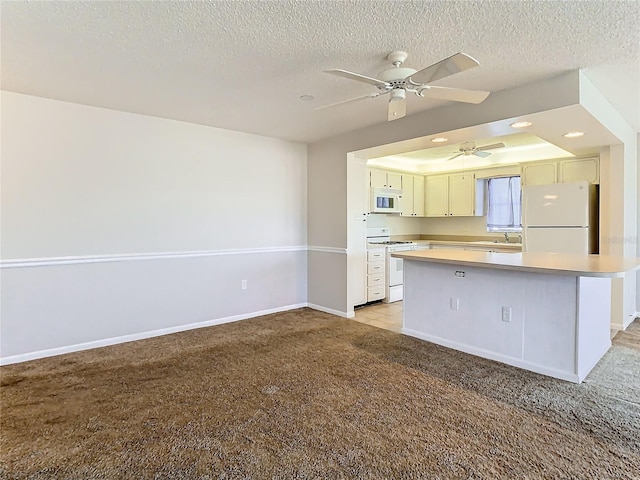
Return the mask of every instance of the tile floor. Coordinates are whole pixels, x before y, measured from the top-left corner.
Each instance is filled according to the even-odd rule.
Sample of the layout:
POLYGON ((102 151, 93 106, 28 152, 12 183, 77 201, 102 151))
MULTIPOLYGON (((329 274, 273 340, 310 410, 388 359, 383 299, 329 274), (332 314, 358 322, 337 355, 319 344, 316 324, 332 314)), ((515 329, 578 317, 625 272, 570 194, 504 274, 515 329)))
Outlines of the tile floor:
POLYGON ((402 326, 402 308, 403 301, 391 303, 378 303, 360 308, 355 310, 355 320, 369 325, 393 331, 400 333, 402 326))

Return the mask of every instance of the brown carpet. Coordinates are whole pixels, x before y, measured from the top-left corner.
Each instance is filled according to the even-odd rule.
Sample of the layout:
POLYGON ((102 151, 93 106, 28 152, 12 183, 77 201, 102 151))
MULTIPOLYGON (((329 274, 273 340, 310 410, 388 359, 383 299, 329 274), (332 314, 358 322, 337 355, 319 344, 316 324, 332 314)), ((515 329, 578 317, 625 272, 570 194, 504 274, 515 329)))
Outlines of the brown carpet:
POLYGON ((257 478, 478 479, 509 478, 589 479, 640 478, 640 326, 637 322, 614 339, 614 346, 582 385, 567 383, 461 353, 398 334, 307 309, 288 312, 126 344, 2 367, 0 477, 6 479, 167 479, 257 478))

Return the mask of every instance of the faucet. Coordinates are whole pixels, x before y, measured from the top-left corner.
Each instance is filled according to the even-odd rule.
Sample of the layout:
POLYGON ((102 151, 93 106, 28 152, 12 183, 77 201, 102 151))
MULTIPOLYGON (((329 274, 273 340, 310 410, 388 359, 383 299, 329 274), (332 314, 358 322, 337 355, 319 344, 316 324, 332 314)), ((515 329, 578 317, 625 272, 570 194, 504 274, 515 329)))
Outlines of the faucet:
POLYGON ((503 232, 505 239, 505 243, 509 243, 509 239, 508 232, 503 232))

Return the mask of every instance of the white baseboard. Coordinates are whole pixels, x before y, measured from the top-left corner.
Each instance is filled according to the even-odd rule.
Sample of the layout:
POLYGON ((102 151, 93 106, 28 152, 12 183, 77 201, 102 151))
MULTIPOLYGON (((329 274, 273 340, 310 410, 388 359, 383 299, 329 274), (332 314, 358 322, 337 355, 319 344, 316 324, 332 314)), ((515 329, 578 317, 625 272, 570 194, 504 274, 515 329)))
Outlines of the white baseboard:
POLYGON ((305 302, 281 307, 226 317, 201 322, 182 325, 110 338, 72 345, 0 358, 0 365, 6 365, 70 353, 96 348, 139 340, 200 328, 223 324, 260 316, 287 311, 308 306, 305 302))
POLYGON ((623 329, 626 330, 626 329, 632 322, 638 318, 640 318, 640 312, 635 312, 635 314, 629 316, 625 322, 623 329))
POLYGON ((320 311, 342 317, 347 318, 353 318, 356 314, 353 312, 345 312, 336 310, 318 305, 309 303, 307 303, 306 306, 312 309, 320 311))
POLYGON ((495 361, 516 367, 525 369, 533 372, 576 383, 580 383, 582 379, 574 372, 563 371, 528 362, 524 360, 485 350, 481 348, 435 336, 411 329, 403 328, 402 333, 407 335, 459 351, 495 361))
POLYGON ((626 329, 635 319, 640 317, 640 312, 636 312, 636 313, 628 316, 623 322, 624 323, 612 323, 610 327, 614 330, 621 331, 627 330, 626 329))

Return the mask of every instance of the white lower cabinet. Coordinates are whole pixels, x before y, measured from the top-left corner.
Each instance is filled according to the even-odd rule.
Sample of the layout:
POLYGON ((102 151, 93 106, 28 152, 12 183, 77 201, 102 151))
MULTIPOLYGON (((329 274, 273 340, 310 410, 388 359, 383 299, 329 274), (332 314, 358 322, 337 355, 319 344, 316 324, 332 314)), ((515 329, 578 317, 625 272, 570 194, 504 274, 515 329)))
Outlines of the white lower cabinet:
POLYGON ((375 249, 369 249, 367 253, 367 302, 382 300, 385 296, 385 270, 386 252, 384 248, 377 248, 375 249))

